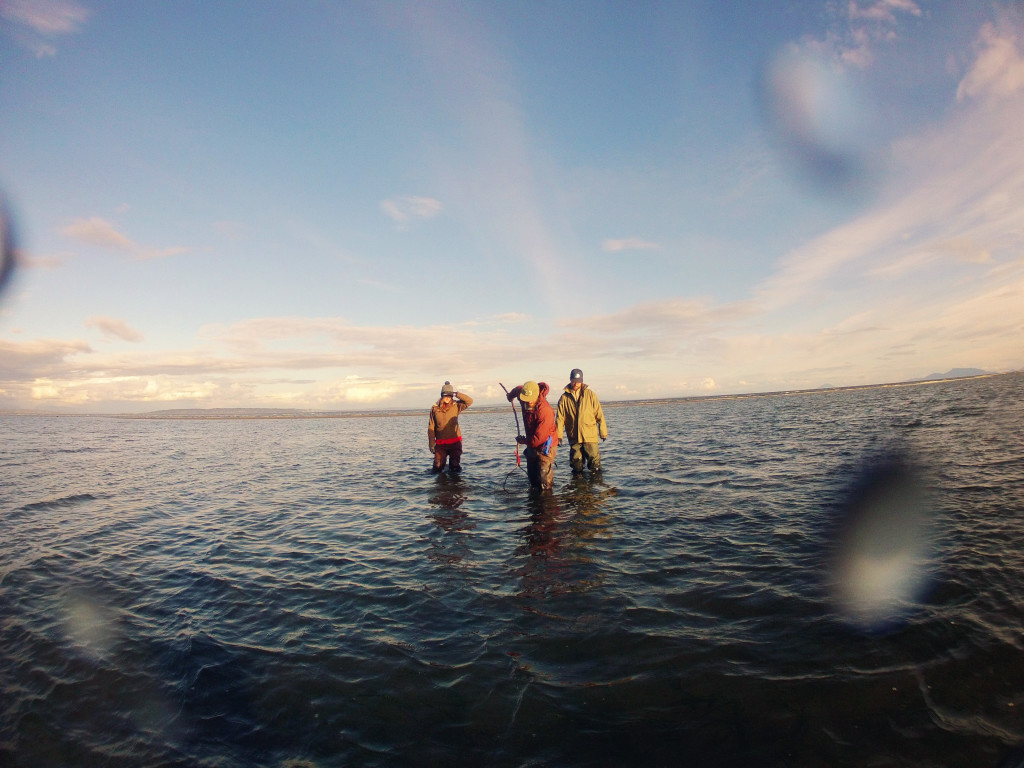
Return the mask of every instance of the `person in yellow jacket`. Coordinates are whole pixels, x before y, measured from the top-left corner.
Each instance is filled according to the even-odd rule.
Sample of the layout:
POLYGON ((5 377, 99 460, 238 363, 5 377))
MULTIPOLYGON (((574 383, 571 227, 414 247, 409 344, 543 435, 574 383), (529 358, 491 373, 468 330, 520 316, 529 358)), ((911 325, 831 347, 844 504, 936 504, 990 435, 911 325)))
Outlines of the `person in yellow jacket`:
POLYGON ((607 440, 608 431, 602 408, 598 397, 583 381, 583 372, 576 367, 570 374, 570 380, 558 401, 556 423, 556 434, 560 440, 563 430, 571 446, 570 457, 570 464, 574 473, 582 473, 584 466, 584 459, 591 473, 601 472, 601 462, 598 440, 607 440))
POLYGON ((473 398, 466 394, 455 391, 449 381, 445 381, 441 391, 439 400, 431 408, 428 425, 428 446, 434 457, 432 471, 438 474, 443 470, 447 459, 451 473, 461 473, 462 437, 458 419, 459 415, 473 403, 473 398))

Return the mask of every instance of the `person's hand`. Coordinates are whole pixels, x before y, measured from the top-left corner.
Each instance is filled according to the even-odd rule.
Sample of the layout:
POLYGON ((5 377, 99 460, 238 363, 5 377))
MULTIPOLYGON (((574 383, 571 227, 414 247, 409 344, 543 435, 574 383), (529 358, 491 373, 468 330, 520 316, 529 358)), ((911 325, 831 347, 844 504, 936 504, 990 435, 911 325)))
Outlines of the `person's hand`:
POLYGON ((600 438, 602 442, 606 441, 607 440, 607 436, 600 438))
POLYGON ((517 443, 521 444, 525 444, 528 442, 527 441, 526 437, 520 435, 516 437, 516 439, 517 443))
POLYGON ((435 453, 435 447, 433 446, 429 446, 428 449, 431 454, 435 453))

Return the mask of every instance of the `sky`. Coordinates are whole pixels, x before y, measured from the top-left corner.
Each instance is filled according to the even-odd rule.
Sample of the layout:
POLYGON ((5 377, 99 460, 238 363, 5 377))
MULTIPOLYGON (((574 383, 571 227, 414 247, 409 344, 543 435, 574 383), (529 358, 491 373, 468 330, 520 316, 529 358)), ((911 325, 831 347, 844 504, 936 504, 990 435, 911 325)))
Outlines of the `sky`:
POLYGON ((446 380, 483 403, 501 403, 501 387, 538 379, 559 390, 577 366, 603 401, 731 394, 905 381, 958 367, 998 372, 1024 369, 1024 3, 945 0, 578 2, 191 1, 0 0, 0 186, 15 239, 17 270, 0 297, 0 408, 108 414, 182 408, 260 407, 335 410, 430 407, 446 380))

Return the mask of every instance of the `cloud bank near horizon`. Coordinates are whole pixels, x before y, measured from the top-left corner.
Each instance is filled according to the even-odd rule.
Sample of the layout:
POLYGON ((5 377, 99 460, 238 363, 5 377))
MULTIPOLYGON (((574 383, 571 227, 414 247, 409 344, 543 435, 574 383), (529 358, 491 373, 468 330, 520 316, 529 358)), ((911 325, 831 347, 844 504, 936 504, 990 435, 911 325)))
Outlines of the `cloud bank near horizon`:
MULTIPOLYGON (((342 407, 419 404, 439 380, 452 379, 475 395, 498 399, 497 381, 540 377, 559 382, 571 367, 583 367, 591 384, 617 398, 777 390, 907 379, 955 366, 1005 371, 1024 367, 1020 344, 1024 327, 1024 143, 1024 25, 1005 20, 983 25, 945 120, 895 142, 887 156, 893 170, 873 207, 775 259, 771 273, 738 299, 726 302, 711 295, 682 295, 625 304, 603 312, 567 312, 554 291, 545 297, 554 310, 552 317, 501 314, 456 323, 382 324, 341 317, 252 317, 231 322, 178 319, 178 343, 156 342, 160 329, 95 309, 80 322, 98 338, 0 340, 0 407, 70 406, 84 410, 173 403, 212 406, 342 407)), ((506 101, 481 116, 475 105, 511 87, 503 64, 491 62, 459 76, 472 87, 461 97, 474 150, 448 170, 475 179, 509 179, 503 198, 448 203, 479 185, 453 182, 436 197, 391 197, 377 207, 399 229, 457 210, 468 210, 524 255, 526 267, 571 273, 575 259, 558 244, 566 239, 539 202, 538 180, 529 170, 549 175, 533 150, 522 112, 506 101)), ((870 67, 873 48, 889 38, 855 30, 882 29, 921 10, 908 0, 848 5, 849 34, 804 45, 825 46, 847 66, 870 67)), ((134 261, 177 255, 193 249, 140 245, 107 219, 85 214, 64 225, 62 233, 73 245, 124 254, 134 261)), ((667 247, 640 233, 600 242, 603 253, 631 252, 631 262, 667 257, 667 247)), ((430 52, 438 68, 454 68, 447 48, 430 52)), ((422 43, 435 46, 445 36, 435 29, 422 43)))

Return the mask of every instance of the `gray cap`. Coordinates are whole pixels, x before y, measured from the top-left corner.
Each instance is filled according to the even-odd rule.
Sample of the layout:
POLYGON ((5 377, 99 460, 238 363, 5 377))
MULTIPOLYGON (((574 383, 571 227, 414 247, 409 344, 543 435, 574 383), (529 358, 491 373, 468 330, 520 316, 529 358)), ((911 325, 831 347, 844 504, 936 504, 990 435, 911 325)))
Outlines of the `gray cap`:
POLYGON ((444 396, 453 397, 455 392, 453 387, 449 381, 445 381, 445 382, 441 390, 441 397, 446 397, 444 396))
POLYGON ((575 368, 570 372, 570 382, 583 381, 583 373, 581 369, 575 368))

